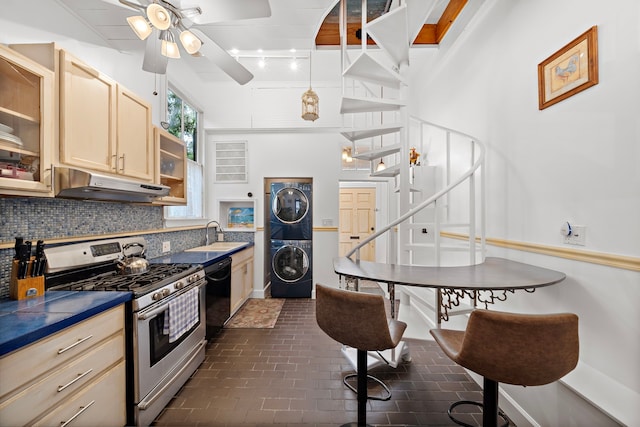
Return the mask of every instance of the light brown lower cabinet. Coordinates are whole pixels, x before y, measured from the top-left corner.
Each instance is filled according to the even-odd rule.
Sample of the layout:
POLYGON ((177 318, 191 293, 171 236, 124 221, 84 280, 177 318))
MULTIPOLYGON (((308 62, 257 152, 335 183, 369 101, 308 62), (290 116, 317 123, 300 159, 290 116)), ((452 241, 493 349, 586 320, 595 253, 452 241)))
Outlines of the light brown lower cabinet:
POLYGON ((253 274, 254 248, 250 247, 232 255, 231 288, 231 314, 233 315, 243 304, 253 291, 253 274))
POLYGON ((124 308, 120 305, 0 358, 0 425, 121 426, 126 425, 126 392, 124 308))

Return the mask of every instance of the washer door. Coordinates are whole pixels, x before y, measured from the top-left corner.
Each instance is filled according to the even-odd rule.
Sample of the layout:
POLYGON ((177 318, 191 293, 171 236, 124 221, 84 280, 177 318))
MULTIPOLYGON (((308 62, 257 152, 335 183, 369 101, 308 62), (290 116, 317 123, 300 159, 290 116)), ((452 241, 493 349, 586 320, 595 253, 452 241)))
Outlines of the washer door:
POLYGON ((272 206, 272 212, 278 219, 284 223, 291 224, 301 221, 307 214, 309 207, 309 202, 307 197, 303 192, 296 188, 290 187, 286 187, 279 190, 273 199, 272 206))
POLYGON ((277 250, 273 256, 272 261, 272 266, 274 274, 281 280, 285 282, 296 282, 303 278, 309 270, 309 259, 305 251, 298 247, 286 245, 277 250))

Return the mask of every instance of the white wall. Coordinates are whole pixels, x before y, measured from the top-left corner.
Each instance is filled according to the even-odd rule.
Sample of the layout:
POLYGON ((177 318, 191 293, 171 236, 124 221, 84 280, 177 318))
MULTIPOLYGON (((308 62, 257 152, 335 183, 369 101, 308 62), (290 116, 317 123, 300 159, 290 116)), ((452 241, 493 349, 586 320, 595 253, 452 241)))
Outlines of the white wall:
MULTIPOLYGON (((340 152, 341 136, 335 133, 299 133, 289 132, 231 134, 223 135, 210 133, 207 138, 207 164, 214 165, 215 155, 212 145, 215 141, 231 141, 243 140, 248 142, 248 184, 216 184, 209 186, 208 209, 214 216, 219 215, 217 203, 218 199, 234 199, 247 197, 248 192, 252 193, 257 202, 255 217, 256 227, 261 228, 265 226, 264 209, 264 178, 291 177, 313 177, 313 219, 314 227, 322 227, 324 220, 330 220, 337 228, 338 220, 338 178, 340 171, 340 152)), ((337 283, 337 276, 333 273, 332 260, 337 254, 338 244, 336 231, 315 231, 313 235, 313 274, 314 282, 337 283)), ((264 239, 263 232, 259 231, 256 235, 256 255, 254 289, 261 291, 263 283, 262 265, 264 261, 262 250, 264 239)), ((214 182, 214 172, 212 167, 206 171, 206 181, 210 183, 214 182)))
MULTIPOLYGON (((640 102, 640 4, 635 0, 620 0, 613 3, 573 0, 565 2, 497 0, 487 1, 456 43, 433 56, 433 64, 424 68, 420 83, 420 117, 474 135, 488 143, 487 164, 487 237, 562 247, 560 227, 564 220, 587 227, 586 246, 570 248, 635 257, 640 257, 640 102), (593 25, 598 25, 600 84, 544 110, 538 110, 537 65, 593 25)), ((509 311, 534 312, 570 311, 580 315, 581 365, 567 381, 572 386, 582 381, 577 390, 629 425, 640 425, 640 379, 640 314, 635 306, 640 299, 640 273, 630 271, 491 247, 488 255, 501 256, 563 271, 568 277, 562 284, 529 294, 515 295, 497 308, 509 311)), ((542 388, 505 388, 540 425, 607 425, 602 415, 594 414, 591 406, 558 384, 542 388), (562 407, 557 402, 571 402, 572 407, 562 407)))

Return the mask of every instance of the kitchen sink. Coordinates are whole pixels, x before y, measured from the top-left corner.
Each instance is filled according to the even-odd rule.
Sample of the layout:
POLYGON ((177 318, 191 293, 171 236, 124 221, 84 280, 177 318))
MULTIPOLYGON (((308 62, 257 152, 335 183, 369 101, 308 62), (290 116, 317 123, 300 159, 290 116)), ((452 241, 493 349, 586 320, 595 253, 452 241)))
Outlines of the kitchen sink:
POLYGON ((207 245, 197 247, 185 250, 187 252, 220 252, 229 251, 245 245, 248 243, 246 242, 215 242, 215 243, 207 245))

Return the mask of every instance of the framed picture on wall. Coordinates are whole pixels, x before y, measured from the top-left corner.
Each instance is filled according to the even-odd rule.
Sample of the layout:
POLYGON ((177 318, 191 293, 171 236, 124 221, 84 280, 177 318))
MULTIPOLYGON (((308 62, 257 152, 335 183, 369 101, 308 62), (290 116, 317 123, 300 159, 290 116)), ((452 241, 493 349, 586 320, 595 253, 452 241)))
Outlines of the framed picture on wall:
POLYGON ((566 45, 538 65, 539 110, 541 110, 570 97, 598 83, 597 25, 588 30, 566 45))

